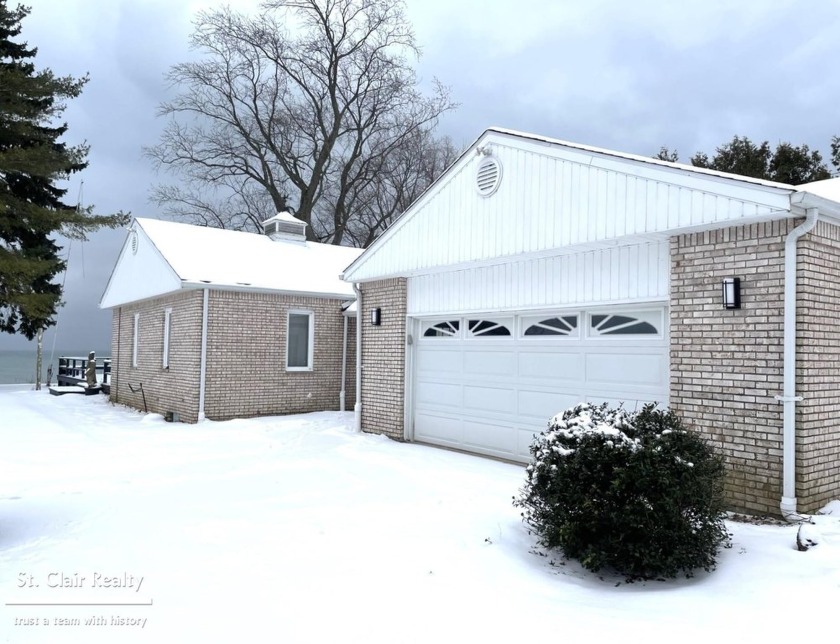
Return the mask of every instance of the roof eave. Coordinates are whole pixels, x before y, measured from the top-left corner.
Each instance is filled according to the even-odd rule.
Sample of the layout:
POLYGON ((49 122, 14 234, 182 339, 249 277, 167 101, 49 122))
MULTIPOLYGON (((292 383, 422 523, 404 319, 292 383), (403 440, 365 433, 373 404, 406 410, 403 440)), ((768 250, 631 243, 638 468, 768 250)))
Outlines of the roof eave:
POLYGON ((268 287, 258 287, 242 284, 223 284, 204 281, 198 281, 182 280, 182 288, 192 290, 208 289, 232 292, 241 292, 275 294, 279 295, 300 296, 327 299, 338 299, 351 301, 355 299, 355 295, 353 294, 329 291, 315 291, 284 289, 276 289, 268 287))
POLYGON ((794 193, 791 197, 791 209, 801 209, 802 212, 810 208, 817 208, 820 214, 829 218, 840 221, 840 203, 816 195, 806 191, 801 191, 794 193))

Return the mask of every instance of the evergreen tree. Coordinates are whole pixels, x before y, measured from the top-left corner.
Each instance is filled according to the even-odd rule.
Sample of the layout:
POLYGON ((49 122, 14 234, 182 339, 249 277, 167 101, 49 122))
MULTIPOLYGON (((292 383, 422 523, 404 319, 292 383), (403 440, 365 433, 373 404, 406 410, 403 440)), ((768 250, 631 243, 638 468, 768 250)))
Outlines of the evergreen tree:
MULTIPOLYGON (((820 153, 809 149, 808 145, 795 146, 787 142, 779 143, 774 152, 767 141, 757 144, 753 142, 747 137, 734 136, 731 141, 717 148, 714 156, 710 158, 706 153, 698 152, 689 159, 693 166, 793 185, 797 185, 830 178, 831 174, 820 153)), ((678 161, 677 152, 663 146, 654 158, 669 161, 678 161)), ((832 144, 832 164, 840 170, 840 139, 834 137, 832 144)))
POLYGON ((65 189, 55 184, 86 168, 87 145, 70 146, 58 140, 67 132, 67 123, 55 123, 65 109, 65 100, 78 97, 88 78, 56 77, 50 70, 36 71, 33 60, 38 50, 14 39, 21 34, 21 21, 31 10, 25 6, 10 8, 5 0, 0 0, 0 331, 22 334, 31 339, 42 329, 55 323, 53 319, 61 299, 61 285, 52 281, 66 266, 59 254, 61 249, 51 236, 59 234, 72 239, 86 239, 86 234, 104 226, 111 228, 126 224, 127 215, 93 215, 91 208, 79 209, 64 202, 65 189))

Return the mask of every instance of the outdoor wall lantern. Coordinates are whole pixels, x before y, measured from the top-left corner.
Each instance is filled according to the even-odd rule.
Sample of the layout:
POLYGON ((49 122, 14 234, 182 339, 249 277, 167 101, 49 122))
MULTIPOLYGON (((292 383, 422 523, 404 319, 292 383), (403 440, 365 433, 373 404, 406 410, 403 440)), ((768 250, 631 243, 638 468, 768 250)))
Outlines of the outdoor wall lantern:
POLYGON ((376 326, 381 326, 381 308, 373 308, 371 311, 371 325, 376 326))
POLYGON ((725 309, 741 309, 740 278, 736 277, 724 279, 722 283, 722 301, 725 309))

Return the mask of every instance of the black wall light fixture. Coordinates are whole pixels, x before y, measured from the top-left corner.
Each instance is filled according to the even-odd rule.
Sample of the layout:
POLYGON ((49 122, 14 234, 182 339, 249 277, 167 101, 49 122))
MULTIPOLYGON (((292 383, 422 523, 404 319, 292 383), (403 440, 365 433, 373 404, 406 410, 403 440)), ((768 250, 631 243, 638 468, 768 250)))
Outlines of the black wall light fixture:
POLYGON ((724 279, 722 283, 722 302, 725 309, 741 309, 741 293, 740 278, 736 277, 724 279))
POLYGON ((376 326, 381 326, 381 308, 373 308, 371 311, 371 325, 376 326))

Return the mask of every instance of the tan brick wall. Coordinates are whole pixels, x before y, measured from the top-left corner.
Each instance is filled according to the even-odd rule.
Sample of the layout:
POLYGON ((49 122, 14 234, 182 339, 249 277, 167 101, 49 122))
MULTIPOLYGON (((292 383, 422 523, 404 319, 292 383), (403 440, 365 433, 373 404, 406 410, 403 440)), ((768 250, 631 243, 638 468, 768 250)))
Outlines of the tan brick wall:
POLYGON ((145 408, 141 392, 133 393, 128 384, 137 390, 142 383, 148 410, 155 413, 178 412, 183 422, 196 422, 198 414, 202 304, 202 293, 198 291, 186 291, 172 295, 156 298, 114 309, 112 321, 112 349, 111 401, 141 409, 145 408), (172 307, 169 355, 169 369, 163 369, 163 342, 164 312, 167 307, 172 307), (139 313, 138 367, 132 367, 132 354, 134 319, 134 313, 139 313))
MULTIPOLYGON (((342 301, 267 294, 237 293, 211 290, 209 294, 205 414, 207 418, 221 420, 233 418, 339 409, 343 328, 342 301), (314 312, 314 332, 313 371, 289 372, 285 367, 287 314, 290 308, 314 312)), ((143 409, 142 395, 130 392, 129 383, 136 388, 142 382, 149 412, 177 411, 185 423, 198 420, 203 292, 198 289, 114 309, 112 327, 112 401, 143 409), (164 309, 172 306, 169 370, 162 368, 164 309), (131 366, 134 313, 140 313, 140 331, 137 368, 131 366)), ((347 409, 352 410, 355 400, 355 318, 348 319, 347 409)))
MULTIPOLYGON (((207 418, 219 420, 264 415, 299 413, 339 409, 343 331, 342 300, 255 293, 211 291, 208 321, 208 344, 205 411, 207 418), (313 371, 286 371, 286 333, 288 312, 293 309, 313 311, 314 315, 313 371)), ((349 319, 346 400, 347 409, 352 411, 355 400, 355 319, 349 319)))
POLYGON ((799 511, 813 512, 832 499, 840 498, 840 227, 820 222, 814 230, 799 241, 797 272, 798 291, 797 296, 797 394, 805 398, 797 406, 797 489, 799 511))
POLYGON ((404 440, 405 361, 406 343, 406 279, 396 278, 361 285, 362 297, 362 427, 365 432, 384 434, 398 440, 404 440), (381 326, 370 325, 371 310, 375 308, 381 308, 381 326))
POLYGON ((782 391, 783 357, 784 241, 795 222, 784 220, 673 237, 671 241, 670 355, 671 365, 671 406, 690 424, 707 436, 724 455, 727 465, 726 494, 734 510, 778 514, 782 487, 782 405, 773 398, 782 391), (735 276, 742 279, 742 309, 724 310, 721 303, 721 283, 724 278, 735 276))

